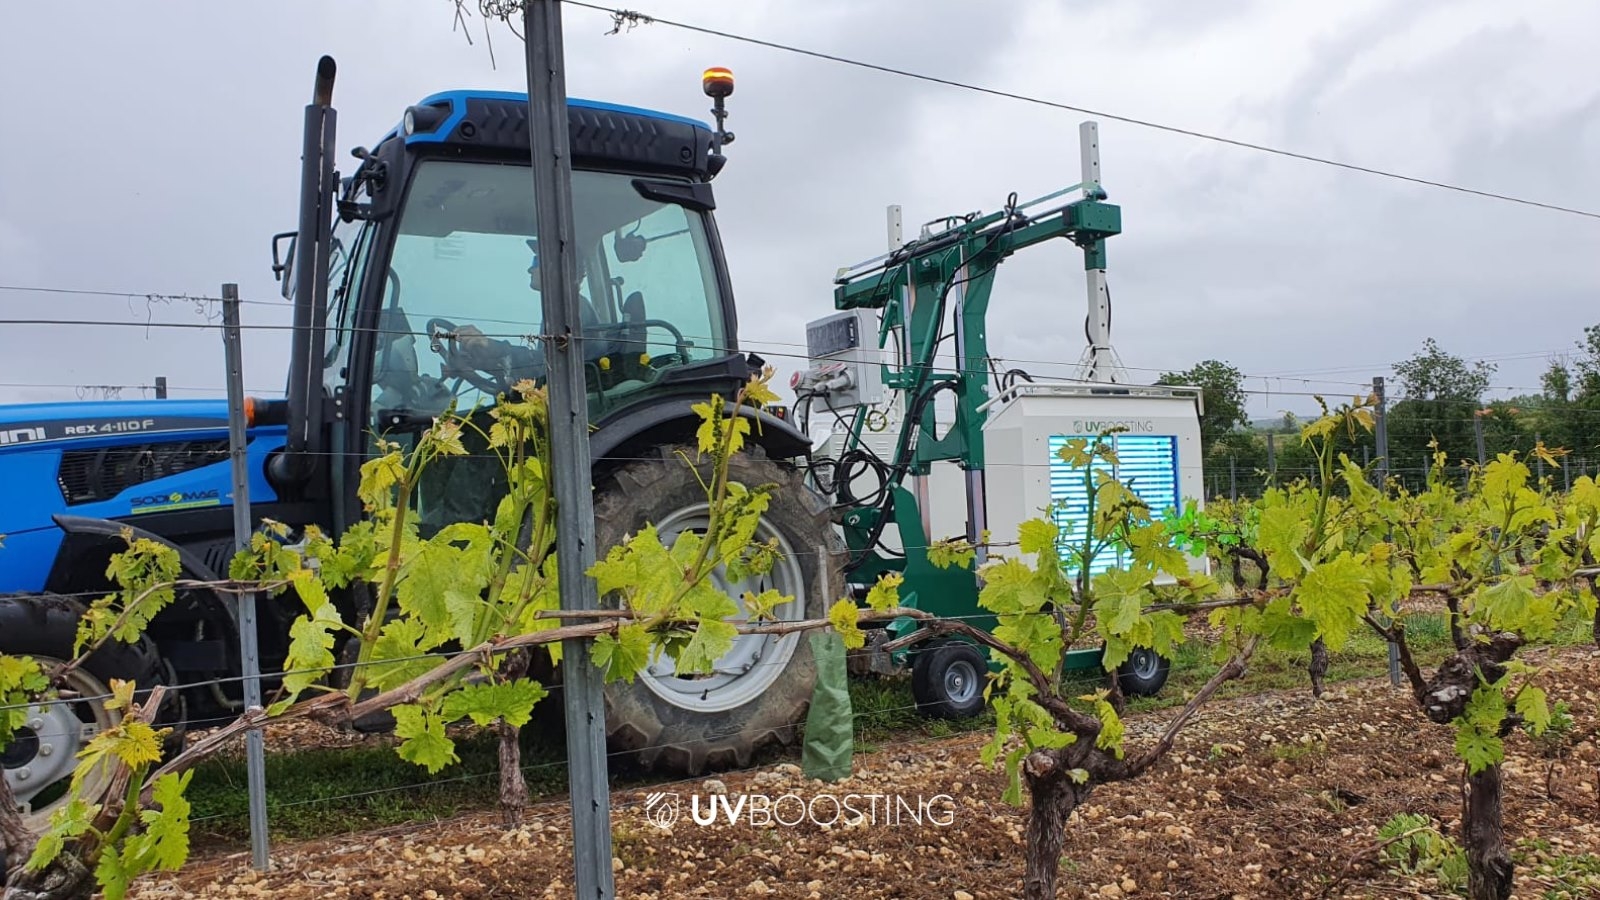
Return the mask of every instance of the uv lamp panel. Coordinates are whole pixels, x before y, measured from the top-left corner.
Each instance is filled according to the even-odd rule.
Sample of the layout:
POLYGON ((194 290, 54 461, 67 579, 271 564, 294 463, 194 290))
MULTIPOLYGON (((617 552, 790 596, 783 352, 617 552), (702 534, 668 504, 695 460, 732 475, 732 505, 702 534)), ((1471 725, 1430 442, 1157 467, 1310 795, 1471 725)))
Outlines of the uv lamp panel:
MULTIPOLYGON (((1092 436, 1115 425, 1126 427, 1124 472, 1115 473, 1134 482, 1134 491, 1155 507, 1203 500, 1203 468, 1197 408, 1192 398, 1184 396, 1101 396, 1080 394, 1022 394, 992 412, 985 431, 988 518, 994 541, 1013 541, 1024 519, 1062 515, 1051 508, 1054 500, 1065 500, 1070 516, 1072 474, 1053 454, 1067 438, 1092 436)), ((1094 561, 1100 570, 1118 562, 1114 555, 1094 561)), ((1191 559, 1191 569, 1204 570, 1204 559, 1191 559)))

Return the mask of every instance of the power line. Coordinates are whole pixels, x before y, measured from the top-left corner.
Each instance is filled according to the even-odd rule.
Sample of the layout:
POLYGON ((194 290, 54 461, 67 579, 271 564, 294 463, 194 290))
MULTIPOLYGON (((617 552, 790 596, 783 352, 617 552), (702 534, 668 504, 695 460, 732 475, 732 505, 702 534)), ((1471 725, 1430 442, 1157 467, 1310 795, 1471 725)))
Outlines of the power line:
POLYGON ((973 92, 1081 114, 1249 150, 1438 189, 1600 220, 1600 212, 1570 207, 1438 181, 1209 133, 1018 93, 781 43, 631 11, 573 0, 567 0, 569 5, 606 13, 619 21, 635 21, 662 25, 851 66, 973 92))

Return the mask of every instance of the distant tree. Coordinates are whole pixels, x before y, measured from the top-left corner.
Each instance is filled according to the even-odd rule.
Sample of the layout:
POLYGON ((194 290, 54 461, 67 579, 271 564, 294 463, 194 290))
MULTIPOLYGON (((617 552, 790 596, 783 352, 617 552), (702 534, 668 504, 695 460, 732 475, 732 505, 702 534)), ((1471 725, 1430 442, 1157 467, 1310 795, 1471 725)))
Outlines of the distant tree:
POLYGON ((1224 361, 1205 360, 1184 371, 1164 373, 1157 379, 1157 384, 1193 386, 1202 389, 1205 410, 1201 420, 1202 441, 1208 455, 1220 438, 1236 428, 1248 427, 1250 423, 1246 408, 1246 396, 1243 386, 1243 376, 1239 369, 1224 361))
POLYGON ((1433 338, 1427 338, 1421 351, 1394 365, 1394 371, 1400 383, 1400 401, 1389 411, 1388 424, 1390 455, 1393 469, 1418 481, 1430 458, 1429 443, 1435 440, 1452 464, 1475 457, 1474 414, 1483 407, 1482 398, 1497 367, 1492 363, 1481 361, 1469 364, 1465 359, 1445 351, 1433 338))

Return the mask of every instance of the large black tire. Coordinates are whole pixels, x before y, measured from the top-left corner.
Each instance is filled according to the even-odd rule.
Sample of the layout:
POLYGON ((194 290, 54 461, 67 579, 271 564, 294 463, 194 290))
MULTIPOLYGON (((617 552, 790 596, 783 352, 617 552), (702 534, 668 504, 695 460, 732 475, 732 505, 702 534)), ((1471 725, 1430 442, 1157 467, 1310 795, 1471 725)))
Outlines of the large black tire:
POLYGON ((946 640, 933 643, 918 650, 913 661, 912 680, 913 697, 920 711, 927 715, 952 720, 972 718, 985 708, 984 688, 987 678, 988 664, 982 653, 972 644, 962 640, 946 640))
MULTIPOLYGON (((721 687, 713 686, 701 694, 695 684, 717 685, 724 675, 698 682, 658 673, 642 673, 631 683, 619 681, 606 685, 606 728, 612 752, 645 770, 693 776, 707 770, 749 765, 755 753, 768 745, 794 743, 817 681, 815 661, 805 634, 782 636, 746 636, 724 659, 748 660, 750 668, 721 687), (742 701, 728 708, 719 708, 718 691, 727 702, 742 701)), ((765 583, 797 597, 777 611, 780 618, 819 618, 843 591, 841 543, 833 531, 827 502, 808 489, 794 468, 770 460, 754 448, 736 455, 730 465, 730 480, 749 486, 776 484, 758 536, 777 535, 789 551, 765 583)), ((710 480, 709 462, 698 463, 699 478, 684 459, 666 447, 659 458, 631 463, 612 472, 595 485, 596 555, 601 556, 649 523, 664 531, 677 519, 692 524, 692 511, 706 505, 700 478, 710 480)), ((602 605, 615 607, 615 597, 602 599, 602 605)))
POLYGON ((1171 662, 1152 649, 1139 647, 1133 650, 1129 657, 1118 669, 1116 675, 1122 693, 1128 696, 1155 696, 1168 680, 1171 662))
MULTIPOLYGON (((146 637, 131 645, 112 639, 84 661, 62 687, 85 697, 84 701, 41 706, 42 714, 26 724, 2 755, 5 775, 18 799, 31 807, 25 819, 36 831, 47 825, 49 814, 66 799, 63 781, 87 733, 67 734, 68 719, 101 727, 115 722, 121 713, 105 709, 104 696, 113 678, 137 684, 136 700, 143 702, 152 687, 170 683, 169 672, 153 643, 146 637), (41 805, 30 804, 33 797, 48 798, 41 805)), ((74 599, 54 594, 0 595, 0 654, 34 657, 45 665, 71 659, 78 624, 85 607, 74 599)), ((185 722, 183 698, 178 691, 168 692, 156 720, 158 726, 172 728, 164 748, 170 753, 182 747, 185 722)))

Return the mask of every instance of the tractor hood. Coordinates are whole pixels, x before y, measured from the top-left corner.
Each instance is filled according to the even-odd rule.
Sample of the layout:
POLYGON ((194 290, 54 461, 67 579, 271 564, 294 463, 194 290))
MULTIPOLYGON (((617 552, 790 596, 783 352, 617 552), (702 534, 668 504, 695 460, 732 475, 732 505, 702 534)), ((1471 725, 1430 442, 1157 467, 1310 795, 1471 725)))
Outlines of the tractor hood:
MULTIPOLYGON (((40 541, 59 540, 53 517, 59 514, 114 520, 145 519, 148 515, 230 505, 232 491, 228 433, 228 402, 222 399, 72 402, 0 406, 0 483, 7 487, 7 501, 0 504, 0 533, 7 537, 2 553, 48 558, 54 547, 28 545, 30 533, 40 541)), ((277 496, 263 476, 266 459, 284 446, 283 401, 247 401, 248 436, 247 455, 252 499, 271 503, 277 496)))
POLYGON ((227 428, 228 403, 221 399, 193 400, 99 401, 0 405, 0 453, 60 441, 92 441, 98 438, 113 438, 119 443, 134 435, 160 435, 227 428))

